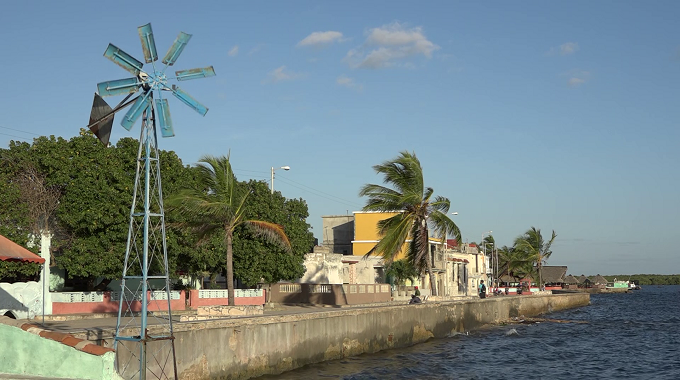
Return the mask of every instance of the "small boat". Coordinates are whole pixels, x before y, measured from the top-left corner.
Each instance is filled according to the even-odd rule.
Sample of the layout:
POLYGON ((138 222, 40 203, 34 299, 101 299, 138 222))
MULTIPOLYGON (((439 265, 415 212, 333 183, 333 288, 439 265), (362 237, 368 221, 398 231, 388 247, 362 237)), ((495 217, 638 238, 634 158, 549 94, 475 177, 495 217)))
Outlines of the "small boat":
POLYGON ((606 289, 621 289, 630 290, 630 284, 628 281, 616 280, 616 279, 612 282, 610 282, 606 285, 606 289))
POLYGON ((639 280, 635 280, 631 281, 628 281, 628 286, 629 290, 641 290, 641 288, 639 284, 639 280))

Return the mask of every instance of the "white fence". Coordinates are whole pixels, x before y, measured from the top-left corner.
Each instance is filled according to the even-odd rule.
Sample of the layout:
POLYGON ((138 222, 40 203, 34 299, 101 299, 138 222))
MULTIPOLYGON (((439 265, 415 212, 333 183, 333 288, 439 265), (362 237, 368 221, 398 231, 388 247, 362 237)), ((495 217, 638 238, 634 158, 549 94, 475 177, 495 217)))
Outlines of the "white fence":
MULTIPOLYGON (((199 290, 199 298, 209 299, 216 298, 228 298, 228 289, 211 289, 209 290, 199 290)), ((235 298, 258 297, 263 297, 263 289, 235 289, 234 294, 235 298)))
POLYGON ((60 292, 58 293, 52 293, 52 302, 72 303, 81 302, 104 302, 104 292, 60 292))
MULTIPOLYGON (((52 302, 69 303, 94 302, 104 302, 104 296, 105 292, 51 292, 52 302)), ((166 291, 150 291, 150 300, 166 300, 168 299, 166 291)), ((133 292, 129 290, 126 290, 126 299, 139 301, 142 299, 141 292, 133 292)), ((115 302, 119 302, 121 293, 120 291, 111 291, 110 301, 115 302)), ((181 297, 181 291, 170 291, 170 300, 179 300, 181 297)))

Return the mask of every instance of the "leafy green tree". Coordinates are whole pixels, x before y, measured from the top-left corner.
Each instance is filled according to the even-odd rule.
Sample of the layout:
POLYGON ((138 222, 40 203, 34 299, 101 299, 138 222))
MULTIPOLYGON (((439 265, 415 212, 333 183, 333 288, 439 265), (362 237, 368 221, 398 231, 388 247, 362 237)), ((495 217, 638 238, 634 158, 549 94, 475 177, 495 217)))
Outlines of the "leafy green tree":
POLYGON ((39 143, 38 148, 44 152, 44 165, 46 170, 52 173, 51 180, 65 189, 57 213, 59 221, 67 232, 67 237, 60 242, 60 254, 56 256, 57 264, 66 270, 69 276, 87 278, 87 289, 93 289, 95 277, 103 277, 110 280, 121 277, 126 246, 133 186, 136 168, 137 144, 135 140, 129 138, 119 140, 115 147, 107 148, 88 132, 82 131, 80 135, 73 138, 63 147, 39 143), (58 148, 60 152, 51 152, 58 148))
POLYGON ((30 144, 23 142, 19 142, 11 141, 9 149, 0 149, 0 234, 20 245, 26 247, 31 233, 31 223, 28 206, 22 199, 21 189, 19 185, 16 181, 17 176, 27 157, 30 144))
POLYGON ((551 239, 547 241, 542 238, 541 230, 534 227, 532 227, 523 234, 517 237, 514 242, 514 251, 517 251, 523 258, 532 260, 535 265, 539 280, 538 284, 539 288, 543 286, 542 277, 542 267, 552 253, 551 246, 557 235, 553 229, 551 239))
MULTIPOLYGON (((81 130, 80 135, 67 140, 52 136, 35 138, 32 144, 11 142, 9 149, 0 151, 2 161, 8 163, 0 168, 3 190, 0 203, 9 206, 0 210, 0 229, 10 232, 7 237, 23 245, 32 231, 35 235, 36 215, 29 201, 33 198, 22 189, 21 182, 16 179, 35 169, 34 178, 38 178, 44 189, 59 189, 58 206, 49 216, 50 223, 39 223, 40 229, 46 228, 54 237, 52 243, 56 264, 67 271, 69 276, 87 278, 89 290, 93 287, 95 278, 104 277, 106 281, 120 277, 127 239, 132 191, 136 169, 138 141, 130 138, 120 139, 115 146, 106 148, 88 130, 81 130)), ((160 151, 161 170, 166 194, 177 190, 180 183, 186 182, 188 168, 183 167, 180 159, 172 152, 160 151)), ((181 248, 171 231, 168 235, 168 254, 179 252, 181 248)), ((176 262, 175 256, 170 256, 169 261, 172 269, 176 262)))
POLYGON ((37 281, 41 268, 41 264, 31 262, 13 261, 0 261, 0 282, 34 281, 37 281))
POLYGON ((265 182, 252 180, 246 183, 242 182, 238 183, 244 190, 249 192, 249 199, 245 206, 245 218, 253 220, 263 220, 281 225, 290 242, 289 252, 278 244, 257 239, 250 228, 244 225, 236 229, 234 236, 234 269, 235 277, 243 281, 246 285, 251 286, 263 281, 270 284, 283 280, 291 281, 301 277, 304 273, 303 263, 305 254, 311 252, 313 245, 313 235, 310 230, 311 226, 305 220, 309 216, 306 202, 301 199, 285 199, 280 192, 271 193, 269 188, 265 182))
POLYGON ((413 152, 403 151, 398 157, 372 167, 377 173, 383 175, 383 182, 393 188, 375 184, 364 185, 361 189, 359 195, 369 197, 363 211, 390 212, 399 212, 394 216, 380 221, 377 226, 380 240, 368 255, 379 254, 387 264, 391 263, 402 249, 408 238, 412 240, 407 249, 407 258, 420 274, 425 270, 429 273, 432 294, 437 296, 436 283, 432 267, 429 239, 431 229, 435 237, 446 237, 452 235, 461 242, 460 230, 447 215, 451 204, 447 198, 439 196, 433 197, 434 189, 425 187, 421 163, 413 152))
POLYGON ((224 245, 226 249, 226 268, 229 304, 234 306, 233 238, 235 229, 241 225, 248 226, 254 234, 273 243, 278 243, 290 250, 290 243, 282 227, 275 223, 258 220, 246 220, 245 205, 250 193, 240 189, 234 176, 228 157, 205 156, 200 159, 197 168, 197 186, 193 188, 187 188, 169 198, 167 204, 187 220, 179 225, 190 228, 196 235, 199 243, 220 232, 224 232, 224 245))

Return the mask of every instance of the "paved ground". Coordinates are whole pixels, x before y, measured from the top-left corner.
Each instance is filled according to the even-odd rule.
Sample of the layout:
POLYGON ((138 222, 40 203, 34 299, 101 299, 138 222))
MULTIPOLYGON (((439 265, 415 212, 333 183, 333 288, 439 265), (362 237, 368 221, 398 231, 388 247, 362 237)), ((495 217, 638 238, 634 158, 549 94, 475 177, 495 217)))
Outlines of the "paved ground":
MULTIPOLYGON (((26 320, 26 322, 40 325, 49 330, 77 335, 84 339, 106 339, 112 337, 112 331, 115 331, 117 321, 117 317, 113 316, 100 314, 96 315, 87 315, 77 314, 75 315, 65 315, 57 317, 68 319, 54 321, 48 316, 43 324, 40 316, 32 320, 26 320)), ((393 302, 377 305, 363 305, 339 307, 317 306, 310 305, 306 306, 286 306, 282 305, 274 308, 266 307, 262 316, 229 317, 228 319, 249 318, 258 318, 279 315, 288 315, 321 312, 362 308, 373 308, 407 304, 405 302, 393 302)), ((147 324, 151 325, 161 323, 167 323, 162 319, 166 316, 149 316, 147 324)), ((175 326, 187 323, 197 323, 195 322, 179 322, 180 314, 186 314, 186 312, 181 312, 177 314, 173 314, 173 323, 175 326)), ((129 318, 124 318, 120 324, 125 325, 129 320, 129 318)))

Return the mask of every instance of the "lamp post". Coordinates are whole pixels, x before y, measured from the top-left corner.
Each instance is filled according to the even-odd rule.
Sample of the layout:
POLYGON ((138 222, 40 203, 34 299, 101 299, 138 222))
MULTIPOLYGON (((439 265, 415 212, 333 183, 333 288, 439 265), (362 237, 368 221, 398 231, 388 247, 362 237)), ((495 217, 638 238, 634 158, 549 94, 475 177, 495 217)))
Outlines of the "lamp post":
POLYGON ((493 288, 495 276, 494 269, 495 266, 493 262, 492 263, 493 254, 495 247, 495 243, 489 243, 492 247, 491 246, 491 251, 489 254, 489 255, 488 259, 490 263, 491 275, 491 285, 489 285, 493 288))
MULTIPOLYGON (((458 212, 452 212, 449 214, 454 215, 458 215, 458 212)), ((448 243, 445 243, 445 245, 448 249, 448 243)), ((456 242, 459 243, 461 242, 456 242)))
MULTIPOLYGON (((484 232, 482 234, 482 239, 480 243, 483 244, 483 251, 485 259, 485 260, 487 259, 486 254, 486 245, 484 242, 484 237, 485 235, 489 235, 493 232, 491 229, 490 231, 484 232)), ((488 281, 488 278, 487 279, 488 281)))
POLYGON ((286 171, 290 170, 290 167, 288 166, 283 166, 279 168, 277 168, 271 167, 271 181, 270 185, 271 189, 271 194, 275 193, 274 192, 274 171, 280 169, 286 170, 286 171))

